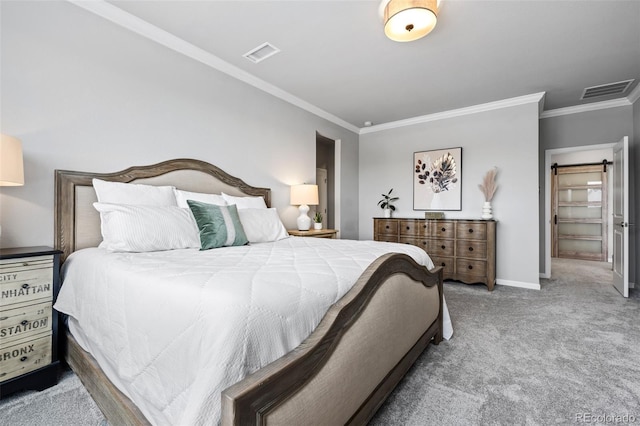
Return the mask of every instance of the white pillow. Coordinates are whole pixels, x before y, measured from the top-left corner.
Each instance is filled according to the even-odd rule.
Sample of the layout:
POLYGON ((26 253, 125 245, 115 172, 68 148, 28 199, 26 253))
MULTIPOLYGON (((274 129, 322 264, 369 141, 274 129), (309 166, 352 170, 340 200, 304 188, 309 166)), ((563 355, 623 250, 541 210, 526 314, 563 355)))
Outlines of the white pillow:
POLYGON ((104 203, 135 205, 160 206, 177 206, 176 200, 172 186, 156 186, 130 183, 112 182, 93 178, 93 185, 99 202, 104 203))
POLYGON ((243 209, 252 208, 267 209, 267 207, 263 197, 259 196, 255 197, 251 196, 233 196, 226 194, 222 191, 222 196, 229 206, 230 205, 235 204, 238 210, 243 209))
POLYGON ((275 208, 247 208, 245 209, 238 209, 238 214, 247 238, 250 243, 255 243, 276 241, 281 239, 288 238, 289 236, 275 208))
POLYGON ((220 195, 214 194, 210 194, 194 192, 179 190, 174 188, 174 192, 178 207, 185 208, 189 208, 186 200, 192 200, 220 206, 226 206, 227 204, 224 198, 220 195))
POLYGON ((100 212, 103 241, 99 247, 105 248, 110 251, 123 252, 145 252, 200 247, 199 232, 195 219, 189 209, 183 209, 176 206, 140 206, 100 203, 93 203, 94 207, 100 212))

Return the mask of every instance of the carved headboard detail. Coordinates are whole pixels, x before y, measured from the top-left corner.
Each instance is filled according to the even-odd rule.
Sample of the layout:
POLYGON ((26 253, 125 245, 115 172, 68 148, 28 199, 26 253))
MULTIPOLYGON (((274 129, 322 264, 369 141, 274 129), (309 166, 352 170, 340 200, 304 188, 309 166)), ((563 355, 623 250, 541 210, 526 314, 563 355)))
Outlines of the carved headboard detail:
POLYGON ((75 251, 84 248, 97 246, 102 240, 99 214, 93 207, 93 203, 97 201, 96 193, 92 185, 92 178, 120 182, 132 182, 151 185, 171 185, 182 190, 207 193, 225 193, 238 196, 263 196, 266 203, 270 208, 270 189, 250 186, 240 179, 230 175, 213 165, 203 161, 191 159, 175 159, 151 165, 132 167, 115 173, 95 173, 60 170, 55 170, 55 211, 54 215, 55 227, 55 247, 63 252, 62 260, 75 251))

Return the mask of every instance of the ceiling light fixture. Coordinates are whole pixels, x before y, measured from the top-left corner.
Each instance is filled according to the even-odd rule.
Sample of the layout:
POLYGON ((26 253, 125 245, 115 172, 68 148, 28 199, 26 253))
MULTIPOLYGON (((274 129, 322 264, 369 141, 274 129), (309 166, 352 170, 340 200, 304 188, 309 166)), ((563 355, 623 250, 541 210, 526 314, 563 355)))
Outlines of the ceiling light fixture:
POLYGON ((383 0, 381 4, 381 10, 384 5, 384 30, 387 37, 392 40, 400 42, 414 41, 427 35, 433 30, 437 22, 437 0, 383 0))

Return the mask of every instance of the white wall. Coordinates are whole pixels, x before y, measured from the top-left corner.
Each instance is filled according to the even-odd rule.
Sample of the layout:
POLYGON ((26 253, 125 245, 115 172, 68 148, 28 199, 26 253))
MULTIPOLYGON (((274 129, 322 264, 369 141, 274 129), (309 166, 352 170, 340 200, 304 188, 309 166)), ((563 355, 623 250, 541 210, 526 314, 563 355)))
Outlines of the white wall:
POLYGON ((537 286, 539 282, 538 265, 538 103, 523 105, 360 135, 360 239, 371 239, 373 235, 373 218, 382 214, 376 204, 381 194, 392 188, 400 198, 396 205, 395 217, 424 217, 424 211, 413 211, 413 152, 462 146, 462 210, 458 212, 445 212, 445 217, 479 219, 484 198, 477 186, 490 168, 496 165, 499 169, 496 181, 499 187, 492 203, 497 226, 497 279, 499 284, 537 286))
POLYGON ((2 187, 0 194, 1 245, 5 247, 53 244, 54 169, 112 172, 134 165, 151 164, 173 158, 195 158, 210 162, 253 185, 272 187, 272 202, 288 227, 294 227, 298 208, 289 205, 289 185, 315 181, 315 148, 316 132, 341 141, 341 237, 357 239, 357 202, 351 202, 358 190, 358 135, 130 32, 67 2, 1 2, 1 132, 22 139, 25 165, 25 187, 2 187))

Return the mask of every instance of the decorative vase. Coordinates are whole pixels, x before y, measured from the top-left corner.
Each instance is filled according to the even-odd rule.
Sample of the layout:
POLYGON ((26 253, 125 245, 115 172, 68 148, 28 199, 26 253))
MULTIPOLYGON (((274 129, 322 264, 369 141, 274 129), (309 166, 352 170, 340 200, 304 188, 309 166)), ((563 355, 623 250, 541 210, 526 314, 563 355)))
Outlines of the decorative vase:
POLYGON ((492 219, 492 209, 491 204, 489 201, 485 201, 483 205, 482 212, 482 219, 489 220, 487 219, 492 219))
POLYGON ((391 214, 392 210, 387 208, 388 209, 383 209, 384 211, 384 217, 387 218, 391 218, 391 214))
POLYGON ((323 226, 322 223, 314 223, 314 229, 317 230, 322 230, 323 226))
POLYGON ((439 210, 443 209, 443 201, 441 197, 442 193, 433 193, 433 196, 430 205, 430 210, 439 210))

